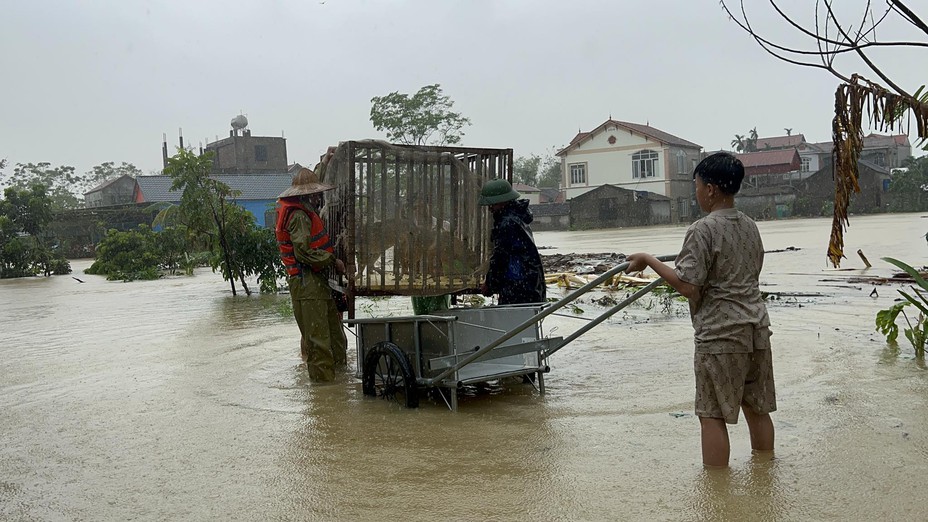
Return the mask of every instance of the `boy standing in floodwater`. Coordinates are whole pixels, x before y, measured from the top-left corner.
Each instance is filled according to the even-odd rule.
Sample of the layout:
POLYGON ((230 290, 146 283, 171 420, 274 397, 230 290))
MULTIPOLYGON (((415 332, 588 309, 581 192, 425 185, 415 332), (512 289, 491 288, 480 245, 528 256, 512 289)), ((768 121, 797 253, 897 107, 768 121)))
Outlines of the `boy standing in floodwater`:
POLYGON ((716 153, 705 158, 694 170, 696 198, 701 209, 709 214, 689 226, 673 270, 645 252, 629 255, 627 272, 637 272, 649 267, 688 300, 694 329, 695 351, 694 363, 696 386, 695 414, 700 418, 703 463, 708 466, 728 466, 730 445, 726 423, 736 424, 742 409, 748 424, 752 449, 756 451, 773 451, 774 428, 769 414, 776 410, 776 403, 770 344, 769 316, 759 289, 759 278, 765 251, 755 222, 734 207, 734 199, 744 177, 744 166, 732 154, 716 153))

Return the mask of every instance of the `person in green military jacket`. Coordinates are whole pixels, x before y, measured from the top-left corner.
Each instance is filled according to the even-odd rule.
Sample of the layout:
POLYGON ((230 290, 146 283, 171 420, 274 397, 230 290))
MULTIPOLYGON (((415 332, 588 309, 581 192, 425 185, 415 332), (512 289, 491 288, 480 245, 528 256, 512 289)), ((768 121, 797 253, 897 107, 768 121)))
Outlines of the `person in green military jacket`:
POLYGON ((347 342, 336 305, 327 279, 332 269, 341 274, 345 273, 344 261, 335 258, 333 247, 318 211, 323 202, 322 192, 335 188, 319 182, 314 171, 304 168, 294 178, 292 186, 279 196, 277 222, 275 230, 282 260, 288 275, 288 282, 295 318, 301 333, 301 353, 311 380, 315 382, 329 382, 334 380, 336 370, 347 366, 347 342))

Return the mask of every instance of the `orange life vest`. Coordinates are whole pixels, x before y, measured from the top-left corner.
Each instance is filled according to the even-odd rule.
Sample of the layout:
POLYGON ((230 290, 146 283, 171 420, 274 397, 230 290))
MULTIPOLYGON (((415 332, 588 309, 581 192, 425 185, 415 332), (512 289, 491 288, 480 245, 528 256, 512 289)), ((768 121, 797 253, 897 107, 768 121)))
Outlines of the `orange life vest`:
POLYGON ((311 223, 310 238, 310 248, 334 253, 334 250, 321 218, 314 212, 305 207, 302 203, 282 198, 279 202, 275 232, 281 259, 286 269, 288 276, 298 276, 303 274, 303 265, 297 261, 294 252, 294 247, 287 226, 293 212, 299 210, 304 212, 309 216, 311 223))

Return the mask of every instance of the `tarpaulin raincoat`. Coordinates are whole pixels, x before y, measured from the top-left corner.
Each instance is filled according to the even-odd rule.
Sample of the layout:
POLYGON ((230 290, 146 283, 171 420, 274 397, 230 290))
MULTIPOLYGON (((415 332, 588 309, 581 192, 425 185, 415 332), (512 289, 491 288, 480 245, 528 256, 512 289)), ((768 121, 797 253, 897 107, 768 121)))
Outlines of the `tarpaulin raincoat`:
POLYGON ((491 233, 492 251, 488 271, 485 282, 490 292, 499 294, 499 304, 512 304, 545 302, 546 290, 542 262, 534 241, 532 233, 528 225, 534 220, 528 205, 528 199, 508 202, 502 209, 493 212, 494 223, 491 233))

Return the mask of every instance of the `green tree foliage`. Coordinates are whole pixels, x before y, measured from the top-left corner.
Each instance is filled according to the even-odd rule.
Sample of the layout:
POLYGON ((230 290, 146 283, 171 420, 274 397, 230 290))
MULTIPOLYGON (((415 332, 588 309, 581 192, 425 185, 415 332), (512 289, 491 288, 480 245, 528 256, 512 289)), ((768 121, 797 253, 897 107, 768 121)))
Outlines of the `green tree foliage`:
POLYGON ((735 150, 735 151, 741 153, 754 152, 758 151, 757 147, 758 135, 756 127, 753 127, 746 136, 736 134, 734 139, 732 140, 731 145, 735 150))
POLYGON ((4 190, 4 196, 0 203, 0 278, 6 278, 32 276, 41 273, 45 275, 71 273, 70 265, 64 257, 50 246, 52 238, 48 237, 47 229, 52 217, 52 202, 47 193, 44 185, 37 184, 26 188, 9 187, 4 190))
POLYGON ((909 158, 904 162, 905 171, 899 170, 893 173, 888 190, 892 197, 890 205, 890 211, 899 212, 918 212, 928 210, 928 155, 917 159, 909 158))
POLYGON ((3 181, 4 186, 20 189, 28 189, 35 185, 44 185, 54 211, 61 210, 79 208, 83 206, 83 200, 74 192, 79 190, 85 185, 83 176, 76 174, 74 167, 68 166, 53 167, 47 162, 16 164, 11 175, 3 181))
POLYGON ((263 290, 276 289, 276 275, 282 273, 278 257, 276 242, 272 231, 259 229, 250 213, 235 204, 236 192, 223 183, 210 177, 212 166, 211 153, 199 156, 190 151, 180 149, 177 154, 168 160, 168 167, 164 170, 173 179, 172 190, 182 191, 180 205, 174 210, 164 210, 156 218, 155 223, 171 222, 184 225, 194 235, 206 243, 211 254, 210 263, 214 270, 220 270, 225 280, 229 281, 233 295, 237 294, 235 281, 240 283, 247 295, 251 293, 245 278, 256 275, 263 290))
POLYGON ((906 326, 902 328, 904 334, 914 349, 917 357, 924 358, 926 343, 928 339, 928 299, 928 284, 921 274, 911 266, 896 259, 886 257, 882 259, 900 268, 910 276, 916 284, 909 291, 899 290, 899 294, 903 297, 902 301, 887 309, 878 312, 875 321, 877 330, 884 334, 889 342, 895 342, 898 336, 899 328, 896 322, 899 315, 903 316, 906 326), (914 308, 911 318, 905 311, 908 307, 914 308))
POLYGON ((395 91, 385 96, 371 98, 372 105, 369 118, 377 131, 385 131, 389 140, 410 145, 451 145, 460 143, 463 134, 463 128, 470 125, 470 120, 459 113, 452 111, 454 103, 448 96, 444 95, 439 84, 425 85, 412 95, 395 91))
POLYGON ((89 274, 106 275, 108 280, 119 280, 130 281, 139 279, 146 280, 161 278, 162 254, 158 234, 153 231, 146 225, 142 224, 133 230, 127 231, 109 230, 96 248, 96 261, 84 272, 89 274))
POLYGON ((519 157, 514 161, 513 170, 513 178, 515 182, 541 188, 557 188, 561 180, 561 160, 552 154, 545 157, 537 155, 533 155, 529 157, 519 157))
POLYGON ((536 186, 538 179, 542 158, 536 154, 529 157, 519 157, 514 161, 513 170, 513 178, 514 182, 532 186, 536 186))
MULTIPOLYGON (((56 167, 47 162, 19 164, 8 177, 0 176, 3 181, 0 186, 13 187, 25 189, 37 184, 43 184, 52 202, 52 208, 56 211, 83 207, 83 194, 104 182, 125 175, 129 175, 135 177, 142 174, 141 170, 130 163, 122 162, 118 165, 113 162, 106 162, 96 166, 84 174, 77 174, 74 167, 64 165, 56 167)), ((5 166, 5 160, 3 160, 0 170, 5 166)))
POLYGON ((542 188, 557 188, 560 186, 561 178, 561 159, 553 155, 549 155, 543 162, 538 179, 537 187, 542 188))
MULTIPOLYGON (((262 292, 277 292, 277 279, 285 276, 284 268, 280 262, 276 238, 273 230, 257 226, 253 214, 238 206, 233 206, 228 209, 227 224, 228 245, 234 254, 235 264, 233 268, 239 270, 241 274, 256 275, 262 292)), ((214 270, 219 268, 225 271, 225 256, 215 255, 211 258, 211 265, 214 270)), ((245 285, 244 277, 240 277, 243 287, 247 289, 245 285)))

